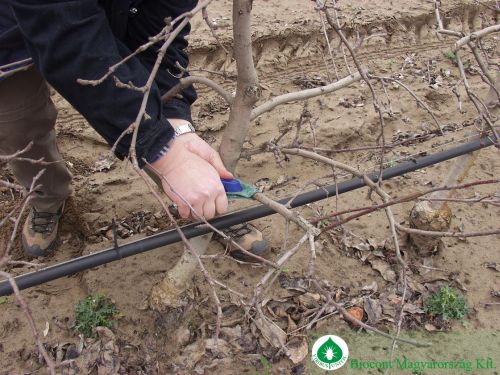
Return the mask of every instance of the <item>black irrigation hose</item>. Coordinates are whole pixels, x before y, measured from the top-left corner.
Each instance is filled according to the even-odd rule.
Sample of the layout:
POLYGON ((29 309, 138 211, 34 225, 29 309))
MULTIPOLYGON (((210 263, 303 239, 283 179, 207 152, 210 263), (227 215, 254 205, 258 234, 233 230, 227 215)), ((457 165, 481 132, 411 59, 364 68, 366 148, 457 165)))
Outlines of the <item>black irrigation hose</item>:
MULTIPOLYGON (((20 289, 24 289, 114 261, 181 241, 180 235, 173 229, 152 236, 119 246, 50 266, 40 270, 18 276, 14 279, 20 289)), ((429 166, 472 152, 494 144, 493 140, 488 137, 483 138, 463 144, 454 148, 402 163, 382 171, 383 179, 388 179, 429 166)), ((354 190, 365 186, 365 182, 358 177, 335 185, 332 185, 312 191, 306 192, 295 197, 290 204, 291 207, 297 207, 333 196, 354 190)), ((260 205, 221 216, 209 221, 214 227, 221 229, 274 214, 274 210, 264 205, 260 205)), ((212 231, 201 222, 186 225, 181 228, 187 238, 197 237, 212 231)), ((13 291, 11 284, 7 280, 0 283, 0 296, 10 295, 13 291)), ((368 175, 374 182, 378 179, 379 173, 375 172, 368 175)), ((278 201, 286 204, 292 198, 285 198, 278 201)))

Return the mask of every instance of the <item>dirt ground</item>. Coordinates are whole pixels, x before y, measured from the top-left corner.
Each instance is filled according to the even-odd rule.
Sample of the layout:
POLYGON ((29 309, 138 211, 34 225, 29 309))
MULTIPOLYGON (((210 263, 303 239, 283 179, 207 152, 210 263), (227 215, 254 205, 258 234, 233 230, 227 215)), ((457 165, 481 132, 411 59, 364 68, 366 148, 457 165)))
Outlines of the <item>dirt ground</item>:
MULTIPOLYGON (((48 349, 54 355, 66 356, 70 347, 78 351, 79 373, 178 374, 303 374, 316 373, 309 360, 311 336, 341 332, 352 339, 352 351, 362 337, 335 313, 319 321, 312 331, 299 331, 296 341, 309 343, 309 355, 296 364, 266 342, 241 310, 234 295, 219 289, 223 307, 222 349, 214 350, 212 339, 216 313, 210 291, 200 274, 196 274, 190 304, 179 314, 163 314, 147 309, 147 298, 152 287, 183 253, 182 245, 175 244, 23 291, 48 349), (108 336, 86 341, 73 330, 75 303, 93 292, 102 292, 114 300, 121 314, 108 336)), ((458 89, 463 109, 459 112, 457 97, 453 92, 460 73, 446 53, 455 40, 436 37, 432 1, 362 1, 338 2, 350 42, 364 38, 357 56, 375 75, 399 77, 430 107, 445 130, 443 135, 436 134, 433 119, 407 92, 395 85, 376 86, 381 102, 394 113, 386 118, 385 138, 387 143, 408 140, 405 145, 386 151, 385 159, 389 166, 406 159, 446 149, 477 133, 474 123, 477 114, 462 86, 458 89)), ((68 103, 54 92, 53 98, 59 110, 57 126, 59 146, 74 177, 72 194, 60 233, 60 247, 44 264, 52 264, 112 246, 110 230, 113 218, 119 223, 120 244, 168 228, 168 219, 131 166, 113 159, 106 144, 68 103)), ((462 337, 475 337, 481 332, 494 335, 476 337, 492 346, 482 354, 493 358, 500 367, 499 343, 500 318, 498 306, 485 307, 483 302, 499 302, 490 292, 500 290, 500 268, 490 267, 500 263, 500 234, 486 237, 444 239, 442 249, 435 255, 423 257, 402 237, 404 254, 411 267, 409 297, 402 329, 405 335, 421 334, 435 343, 433 350, 419 353, 426 358, 453 353, 464 354, 460 346, 449 348, 449 336, 439 336, 434 332, 451 330, 462 337), (446 284, 463 290, 471 310, 466 323, 449 325, 429 320, 422 310, 422 298, 446 284)), ((382 330, 394 332, 398 297, 402 295, 389 271, 396 268, 386 215, 380 211, 355 220, 319 239, 315 276, 347 306, 362 306, 368 319, 367 298, 383 308, 373 325, 382 330)), ((254 54, 264 100, 287 92, 324 85, 335 77, 314 3, 296 0, 262 0, 254 2, 254 54)), ((257 119, 245 148, 253 149, 279 135, 287 125, 293 128, 281 141, 288 144, 295 136, 295 125, 306 109, 314 126, 305 123, 299 133, 301 144, 336 149, 376 145, 380 130, 367 85, 358 83, 333 94, 281 106, 257 119)), ((270 197, 282 198, 332 182, 332 169, 294 155, 278 164, 272 153, 260 153, 239 161, 237 177, 263 188, 270 197)), ((318 307, 319 294, 291 284, 303 282, 310 254, 305 246, 286 266, 286 270, 269 291, 263 308, 285 332, 302 325, 306 312, 318 307)), ((11 296, 0 305, 0 374, 43 373, 29 326, 11 296)), ((214 39, 200 16, 193 20, 190 41, 191 71, 197 68, 226 73, 214 78, 229 91, 234 91, 235 64, 214 39)), ((210 143, 217 146, 229 114, 226 104, 215 94, 200 85, 193 115, 199 133, 210 143)), ((257 265, 240 264, 226 256, 204 260, 209 272, 232 289, 249 296, 267 269, 257 265)), ((490 7, 474 0, 443 1, 447 24, 453 29, 468 32, 496 21, 490 7)), ((500 207, 482 204, 453 204, 452 230, 470 232, 498 228, 500 207)), ((393 198, 440 184, 453 162, 449 161, 383 183, 393 198)), ((340 210, 372 204, 365 188, 297 209, 306 219, 335 209, 340 210)), ((499 150, 490 147, 480 151, 463 182, 500 177, 499 150)), ((282 252, 286 221, 275 215, 254 222, 271 242, 270 258, 276 259, 282 252)), ((215 1, 208 14, 218 26, 217 34, 225 47, 231 44, 230 0, 215 1)), ((380 154, 374 150, 331 154, 336 159, 367 172, 377 167, 380 154)), ((477 73, 469 71, 472 89, 482 98, 488 90, 477 73)), ((491 61, 499 62, 498 35, 489 39, 485 47, 491 61)), ((499 194, 498 185, 487 185, 455 195, 499 194)), ((411 203, 394 206, 396 221, 407 224, 411 203)), ((330 34, 341 77, 347 75, 337 39, 330 34)), ((0 212, 5 213, 17 198, 0 191, 0 212)), ((370 336, 383 349, 380 360, 389 356, 390 340, 370 336)), ((291 225, 287 242, 292 245, 303 234, 291 225)), ((212 241, 208 254, 223 254, 224 246, 212 241)), ((14 276, 32 270, 26 266, 16 266, 9 270, 14 276)), ((16 245, 14 259, 27 260, 16 245)), ((473 340, 466 345, 473 354, 478 341, 473 340)), ((11 176, 4 168, 2 178, 11 176)), ((345 367, 340 373, 353 373, 345 367)), ((357 373, 376 373, 373 369, 357 373)), ((338 178, 350 178, 338 172, 338 178)))

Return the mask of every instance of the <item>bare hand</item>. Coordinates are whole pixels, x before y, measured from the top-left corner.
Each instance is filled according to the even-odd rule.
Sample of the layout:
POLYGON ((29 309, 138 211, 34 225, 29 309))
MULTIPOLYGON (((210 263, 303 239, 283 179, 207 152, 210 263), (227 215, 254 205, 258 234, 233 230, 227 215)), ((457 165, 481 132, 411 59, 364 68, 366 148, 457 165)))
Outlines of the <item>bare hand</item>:
POLYGON ((225 191, 220 178, 232 179, 233 175, 225 168, 218 153, 204 141, 194 133, 181 135, 173 140, 167 154, 151 165, 163 176, 162 183, 164 191, 177 206, 179 214, 183 218, 193 217, 197 219, 201 215, 208 219, 213 218, 217 213, 221 214, 227 211, 228 203, 225 191), (194 210, 190 209, 189 204, 194 210))

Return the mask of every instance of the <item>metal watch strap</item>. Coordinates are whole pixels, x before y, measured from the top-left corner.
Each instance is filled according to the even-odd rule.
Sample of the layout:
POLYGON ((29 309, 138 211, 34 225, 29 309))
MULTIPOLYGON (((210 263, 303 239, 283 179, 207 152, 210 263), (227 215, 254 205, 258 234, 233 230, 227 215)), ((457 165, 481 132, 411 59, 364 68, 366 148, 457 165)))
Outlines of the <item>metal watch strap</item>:
POLYGON ((175 128, 175 137, 188 133, 195 133, 195 129, 192 124, 188 123, 186 123, 175 128))

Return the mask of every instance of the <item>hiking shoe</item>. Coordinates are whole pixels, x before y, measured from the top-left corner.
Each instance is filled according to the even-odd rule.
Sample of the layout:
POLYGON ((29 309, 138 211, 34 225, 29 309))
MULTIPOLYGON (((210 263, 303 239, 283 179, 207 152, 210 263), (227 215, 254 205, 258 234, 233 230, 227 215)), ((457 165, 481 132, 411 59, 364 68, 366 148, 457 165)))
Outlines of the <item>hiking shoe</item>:
POLYGON ((24 253, 32 257, 43 257, 48 255, 52 250, 56 242, 57 236, 58 225, 64 209, 64 203, 57 213, 38 212, 33 206, 31 209, 23 227, 22 236, 22 244, 24 253))
MULTIPOLYGON (((235 242, 244 249, 253 254, 261 256, 269 249, 269 242, 263 238, 263 234, 257 228, 250 224, 245 223, 240 225, 232 226, 225 230, 225 234, 231 238, 235 242)), ((257 262, 259 260, 243 252, 234 244, 230 241, 226 240, 221 237, 216 238, 224 245, 229 247, 229 255, 238 260, 248 262, 257 262)))

